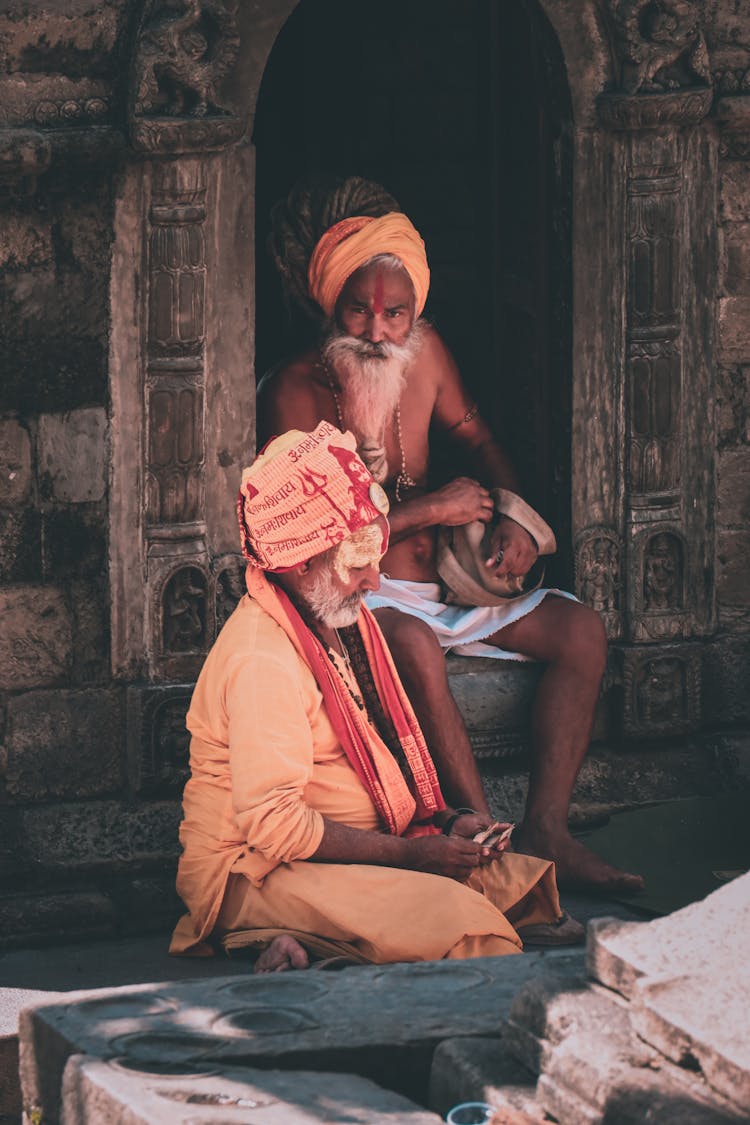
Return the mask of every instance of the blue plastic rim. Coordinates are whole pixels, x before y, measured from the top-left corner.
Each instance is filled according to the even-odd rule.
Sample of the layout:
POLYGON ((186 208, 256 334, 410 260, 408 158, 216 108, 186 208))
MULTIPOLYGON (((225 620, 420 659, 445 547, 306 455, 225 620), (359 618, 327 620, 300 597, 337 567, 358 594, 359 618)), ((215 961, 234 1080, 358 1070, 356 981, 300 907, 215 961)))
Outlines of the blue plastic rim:
POLYGON ((481 1102, 466 1102, 455 1106, 449 1112, 446 1118, 447 1125, 486 1125, 490 1120, 494 1111, 492 1106, 481 1102))

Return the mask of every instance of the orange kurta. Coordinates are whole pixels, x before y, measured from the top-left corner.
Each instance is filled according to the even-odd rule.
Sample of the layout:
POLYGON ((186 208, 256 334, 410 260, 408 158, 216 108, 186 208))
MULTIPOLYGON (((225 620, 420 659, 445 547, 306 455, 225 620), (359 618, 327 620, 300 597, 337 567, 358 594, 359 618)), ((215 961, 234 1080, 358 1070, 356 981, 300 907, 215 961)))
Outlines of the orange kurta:
MULTIPOLYGON (((560 912, 550 862, 508 854, 471 878, 472 887, 438 875, 377 866, 305 862, 319 847, 326 817, 365 830, 381 830, 376 807, 347 759, 328 718, 317 682, 282 628, 247 594, 220 634, 199 677, 186 721, 191 734, 191 779, 186 784, 177 888, 190 913, 179 922, 170 948, 173 953, 209 954, 211 948, 205 942, 219 922, 222 930, 270 926, 286 927, 352 942, 372 961, 432 959, 448 956, 517 951, 522 945, 504 913, 511 912, 517 924, 553 920, 560 912)), ((373 729, 375 754, 389 753, 373 729)))

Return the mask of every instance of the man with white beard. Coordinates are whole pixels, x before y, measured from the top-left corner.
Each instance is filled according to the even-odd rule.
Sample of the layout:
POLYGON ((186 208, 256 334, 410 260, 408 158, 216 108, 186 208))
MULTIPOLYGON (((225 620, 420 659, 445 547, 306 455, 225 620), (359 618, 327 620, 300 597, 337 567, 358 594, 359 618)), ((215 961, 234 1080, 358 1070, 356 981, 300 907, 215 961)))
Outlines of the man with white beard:
MULTIPOLYGON (((261 383, 258 394, 258 429, 261 442, 292 427, 310 431, 323 419, 356 433, 360 456, 391 497, 391 545, 383 560, 381 590, 369 597, 439 769, 446 797, 456 806, 489 812, 464 723, 449 692, 443 651, 537 660, 547 664, 537 693, 532 724, 532 765, 524 820, 512 836, 515 850, 555 860, 560 885, 610 892, 638 891, 643 880, 606 864, 569 834, 567 819, 571 792, 587 749, 606 656, 606 637, 599 615, 560 590, 537 589, 494 607, 461 608, 444 602, 436 562, 437 529, 495 519, 495 490, 518 501, 519 483, 511 464, 493 437, 463 383, 454 360, 437 332, 421 317, 430 283, 423 241, 395 201, 378 185, 351 178, 326 191, 302 185, 275 208, 272 247, 288 296, 324 318, 319 345, 273 371, 261 383), (459 477, 436 489, 429 478, 431 430, 440 428, 475 469, 475 477, 459 477)), ((519 522, 500 511, 485 561, 488 573, 520 580, 537 561, 537 542, 519 522)))

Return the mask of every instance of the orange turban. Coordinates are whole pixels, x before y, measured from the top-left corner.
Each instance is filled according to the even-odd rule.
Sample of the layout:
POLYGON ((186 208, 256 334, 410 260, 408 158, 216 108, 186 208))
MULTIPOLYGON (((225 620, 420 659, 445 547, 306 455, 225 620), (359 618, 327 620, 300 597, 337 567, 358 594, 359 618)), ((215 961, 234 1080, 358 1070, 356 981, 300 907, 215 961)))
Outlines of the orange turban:
POLYGON ((250 467, 244 470, 238 500, 238 513, 243 553, 251 565, 267 570, 287 570, 325 551, 388 512, 388 497, 357 456, 355 436, 349 432, 343 433, 330 423, 322 421, 312 433, 292 430, 270 442, 250 467))
POLYGON ((412 282, 416 298, 416 317, 422 314, 429 289, 430 274, 423 240, 407 217, 400 212, 391 212, 379 218, 360 216, 345 219, 331 227, 321 238, 314 249, 308 268, 308 279, 310 294, 328 316, 332 315, 338 298, 345 283, 354 272, 375 256, 381 254, 392 254, 401 261, 412 282))

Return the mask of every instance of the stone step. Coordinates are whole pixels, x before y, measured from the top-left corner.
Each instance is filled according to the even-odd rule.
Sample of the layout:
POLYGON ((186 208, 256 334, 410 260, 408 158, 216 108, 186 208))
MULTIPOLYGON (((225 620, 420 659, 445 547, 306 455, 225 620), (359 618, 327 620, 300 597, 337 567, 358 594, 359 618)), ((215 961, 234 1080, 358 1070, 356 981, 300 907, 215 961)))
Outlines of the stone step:
POLYGON ((21 1112, 21 1101, 18 1071, 19 1062, 18 1039, 18 1023, 20 1012, 34 1003, 53 1002, 58 998, 55 993, 26 988, 0 988, 0 1124, 6 1118, 13 1120, 19 1120, 21 1112))
POLYGON ((750 931, 750 872, 723 886, 703 900, 644 926, 600 920, 590 926, 587 959, 590 975, 629 999, 633 1027, 641 1038, 674 1063, 697 1070, 717 1093, 736 1104, 750 1117, 750 1018, 746 1004, 750 991, 750 968, 743 954, 750 931))
POLYGON ((582 973, 583 953, 552 951, 514 957, 357 967, 330 974, 313 972, 162 983, 67 994, 65 1001, 35 1005, 20 1015, 20 1070, 24 1105, 52 1124, 60 1118, 64 1068, 74 1054, 115 1061, 119 1068, 140 1073, 221 1074, 241 1066, 355 1073, 425 1105, 432 1056, 439 1042, 449 1037, 492 1036, 502 1025, 518 987, 552 963, 564 977, 582 973))
POLYGON ((503 1037, 493 1038, 451 1038, 441 1042, 434 1053, 430 1077, 429 1106, 444 1118, 452 1106, 465 1102, 479 1101, 491 1105, 496 1112, 504 1111, 504 1120, 519 1125, 532 1125, 543 1122, 544 1115, 535 1098, 536 1075, 522 1066, 508 1050, 503 1037))
POLYGON ((675 1065, 640 1038, 633 1024, 631 1004, 582 976, 577 983, 546 975, 522 987, 512 1006, 505 1041, 510 1052, 525 1066, 539 1073, 535 1098, 540 1109, 564 1125, 640 1125, 647 1120, 659 1121, 659 1125, 734 1125, 747 1118, 739 1107, 718 1095, 701 1074, 675 1065))
POLYGON ((62 1100, 66 1125, 215 1125, 320 1125, 321 1122, 372 1125, 439 1125, 442 1119, 408 1099, 354 1074, 223 1068, 220 1073, 183 1073, 162 1069, 150 1074, 146 1069, 131 1069, 117 1063, 78 1055, 70 1058, 64 1070, 62 1100))

